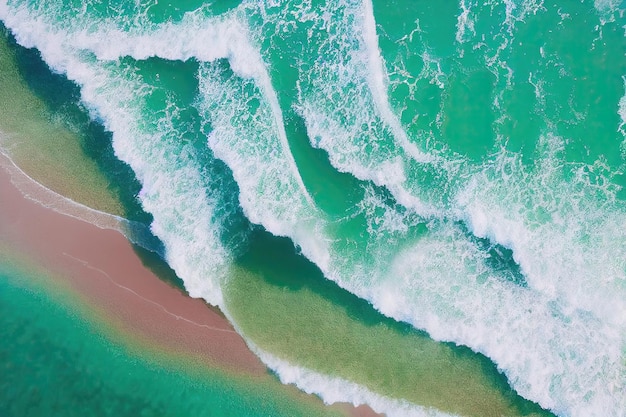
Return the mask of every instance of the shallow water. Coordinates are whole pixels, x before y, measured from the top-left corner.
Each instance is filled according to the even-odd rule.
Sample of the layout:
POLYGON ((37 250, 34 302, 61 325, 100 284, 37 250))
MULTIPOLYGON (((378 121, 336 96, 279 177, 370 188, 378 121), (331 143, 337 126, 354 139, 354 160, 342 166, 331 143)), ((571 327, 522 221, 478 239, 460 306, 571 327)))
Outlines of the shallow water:
POLYGON ((165 352, 160 347, 147 344, 110 326, 106 319, 46 272, 34 265, 24 264, 20 255, 3 246, 0 258, 0 301, 2 342, 0 349, 3 377, 0 383, 0 412, 4 416, 48 416, 55 413, 69 416, 90 414, 120 416, 177 416, 188 415, 259 416, 264 415, 293 416, 342 415, 336 410, 323 409, 322 404, 290 393, 271 378, 249 378, 209 367, 172 352, 165 352))

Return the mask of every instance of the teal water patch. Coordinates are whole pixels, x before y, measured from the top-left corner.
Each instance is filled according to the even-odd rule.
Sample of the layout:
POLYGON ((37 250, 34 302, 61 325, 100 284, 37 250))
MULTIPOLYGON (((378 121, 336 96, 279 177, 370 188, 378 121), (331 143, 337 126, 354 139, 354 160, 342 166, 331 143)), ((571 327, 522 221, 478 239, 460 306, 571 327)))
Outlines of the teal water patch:
POLYGON ((305 416, 336 415, 320 406, 308 406, 271 387, 275 382, 256 383, 241 377, 230 376, 208 368, 186 369, 175 361, 148 353, 142 355, 136 348, 130 349, 125 341, 115 338, 104 332, 81 310, 68 304, 68 298, 48 293, 31 282, 33 277, 4 263, 0 267, 0 364, 2 371, 0 382, 0 413, 4 416, 48 416, 52 415, 75 416, 93 415, 106 416, 268 416, 305 416))

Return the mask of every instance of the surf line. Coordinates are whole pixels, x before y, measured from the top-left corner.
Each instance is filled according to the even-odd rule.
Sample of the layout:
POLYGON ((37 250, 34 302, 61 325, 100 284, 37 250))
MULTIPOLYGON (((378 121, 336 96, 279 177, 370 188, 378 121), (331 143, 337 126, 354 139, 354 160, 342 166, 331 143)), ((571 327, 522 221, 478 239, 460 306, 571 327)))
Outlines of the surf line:
POLYGON ((221 328, 205 324, 199 323, 187 318, 171 312, 167 308, 155 301, 150 299, 123 285, 116 281, 105 271, 99 268, 93 266, 88 262, 82 259, 76 257, 63 251, 63 255, 74 260, 75 261, 90 269, 98 272, 103 275, 114 285, 122 289, 131 293, 145 302, 149 303, 156 306, 167 314, 175 318, 199 327, 214 331, 229 333, 239 335, 234 330, 221 328))
POLYGON ((18 166, 5 149, 0 145, 0 166, 9 174, 12 185, 21 193, 23 197, 38 204, 43 207, 84 222, 89 223, 101 229, 106 229, 115 230, 123 233, 121 225, 132 222, 119 216, 101 211, 80 203, 58 193, 42 184, 30 176, 18 166))

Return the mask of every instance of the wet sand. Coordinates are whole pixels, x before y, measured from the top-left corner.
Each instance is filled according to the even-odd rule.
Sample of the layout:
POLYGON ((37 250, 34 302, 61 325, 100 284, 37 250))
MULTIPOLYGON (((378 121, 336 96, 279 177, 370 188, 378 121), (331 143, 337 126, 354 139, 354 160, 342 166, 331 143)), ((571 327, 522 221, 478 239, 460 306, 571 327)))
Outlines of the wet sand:
MULTIPOLYGON (((55 279, 60 279, 91 306, 113 326, 135 339, 169 352, 231 372, 255 378, 268 377, 267 369, 247 347, 245 343, 219 311, 211 308, 202 300, 189 297, 181 290, 162 281, 143 263, 125 237, 116 230, 105 229, 45 207, 35 201, 37 186, 29 190, 30 198, 25 198, 12 182, 28 182, 5 155, 0 154, 0 239, 47 269, 55 279)), ((365 417, 377 415, 367 407, 341 406, 349 415, 365 417)), ((41 196, 44 201, 51 196, 41 196)))

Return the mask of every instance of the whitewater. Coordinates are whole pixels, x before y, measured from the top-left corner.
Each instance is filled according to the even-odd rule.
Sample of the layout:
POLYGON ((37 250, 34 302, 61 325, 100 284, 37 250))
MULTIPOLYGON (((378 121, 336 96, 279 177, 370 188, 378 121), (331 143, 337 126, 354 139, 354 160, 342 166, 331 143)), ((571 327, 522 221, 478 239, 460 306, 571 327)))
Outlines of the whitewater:
POLYGON ((115 7, 115 2, 1 1, 0 18, 22 46, 37 49, 49 67, 80 86, 81 101, 91 116, 111 132, 115 155, 131 167, 142 188, 138 197, 144 210, 152 215, 151 232, 163 242, 165 259, 182 279, 188 293, 221 308, 252 349, 281 379, 330 402, 344 401, 367 405, 388 415, 450 415, 427 405, 388 395, 340 373, 331 375, 269 352, 255 342, 238 318, 228 290, 248 241, 258 228, 289 240, 325 277, 373 306, 386 316, 426 332, 434 340, 462 345, 489 358, 518 394, 559 416, 626 416, 626 211, 623 192, 626 149, 626 21, 624 5, 618 1, 571 5, 538 0, 470 2, 442 6, 365 0, 233 2, 191 5, 187 11, 146 1, 115 7))

